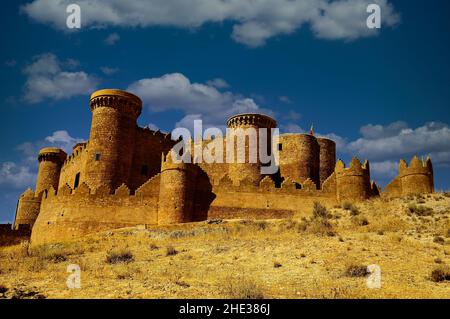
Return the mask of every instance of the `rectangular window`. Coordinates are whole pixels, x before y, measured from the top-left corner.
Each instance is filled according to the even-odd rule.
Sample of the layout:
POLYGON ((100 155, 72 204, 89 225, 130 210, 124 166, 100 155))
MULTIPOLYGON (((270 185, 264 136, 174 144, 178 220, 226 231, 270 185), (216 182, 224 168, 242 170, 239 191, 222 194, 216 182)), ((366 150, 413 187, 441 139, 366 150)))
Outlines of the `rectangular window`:
POLYGON ((77 173, 75 177, 74 188, 75 189, 79 186, 80 178, 80 173, 77 173))
POLYGON ((278 143, 278 151, 282 151, 282 144, 280 143, 278 143))
POLYGON ((141 168, 141 175, 146 176, 148 176, 148 167, 147 165, 143 165, 141 168))
POLYGON ((95 161, 100 161, 101 155, 100 153, 95 153, 95 161))

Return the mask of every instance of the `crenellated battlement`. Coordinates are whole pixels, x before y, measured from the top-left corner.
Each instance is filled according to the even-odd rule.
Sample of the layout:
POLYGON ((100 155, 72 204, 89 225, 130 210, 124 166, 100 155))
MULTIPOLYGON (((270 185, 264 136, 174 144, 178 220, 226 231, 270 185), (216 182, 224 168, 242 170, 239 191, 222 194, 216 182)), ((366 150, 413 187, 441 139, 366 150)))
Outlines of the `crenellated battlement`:
POLYGON ((64 161, 63 166, 63 167, 68 164, 78 159, 86 149, 88 144, 88 142, 80 142, 75 145, 72 150, 72 154, 68 155, 64 161))
POLYGON ((46 161, 51 161, 56 163, 61 164, 66 160, 67 155, 62 149, 50 147, 46 147, 48 148, 44 148, 39 151, 38 160, 39 162, 46 161))
POLYGON ((116 89, 102 89, 104 90, 99 90, 93 93, 90 98, 90 108, 93 112, 96 108, 103 107, 109 107, 114 108, 118 110, 124 114, 130 114, 134 117, 137 118, 140 114, 142 110, 142 102, 140 98, 135 95, 125 91, 116 89))
POLYGON ((434 192, 434 177, 431 159, 428 157, 424 160, 420 160, 418 156, 414 156, 408 165, 406 161, 402 159, 399 163, 399 169, 398 176, 387 185, 383 193, 383 196, 392 197, 404 196, 404 195, 420 193, 430 193, 434 192))
POLYGON ((228 119, 227 123, 227 127, 230 128, 252 127, 263 128, 275 128, 277 124, 275 120, 270 117, 266 115, 259 114, 253 113, 247 113, 243 114, 238 114, 233 116, 228 119))
POLYGON ((362 176, 370 174, 370 168, 368 160, 366 160, 362 165, 360 161, 357 157, 353 157, 348 168, 342 160, 338 160, 335 166, 335 171, 338 178, 346 176, 362 176))
POLYGON ((408 166, 405 160, 401 159, 399 163, 399 176, 402 177, 415 174, 423 174, 427 175, 429 174, 433 174, 433 169, 431 161, 431 160, 428 156, 425 160, 421 160, 417 157, 419 156, 413 156, 408 166))

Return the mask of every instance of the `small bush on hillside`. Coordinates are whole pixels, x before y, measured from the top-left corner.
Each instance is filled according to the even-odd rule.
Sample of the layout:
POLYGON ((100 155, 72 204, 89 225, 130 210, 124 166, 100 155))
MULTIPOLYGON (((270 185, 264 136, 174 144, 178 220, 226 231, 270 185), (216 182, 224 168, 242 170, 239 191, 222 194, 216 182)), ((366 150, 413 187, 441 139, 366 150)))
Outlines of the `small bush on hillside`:
POLYGON ((450 267, 448 266, 439 266, 433 270, 431 274, 431 280, 434 282, 450 281, 450 267))
POLYGON ((445 243, 445 239, 443 237, 439 236, 436 236, 433 238, 433 242, 439 244, 444 245, 445 243))
POLYGON ((127 263, 134 261, 134 257, 132 253, 127 249, 123 249, 121 250, 115 250, 108 252, 106 259, 106 262, 110 264, 127 263))
POLYGON ((261 288, 256 282, 251 279, 243 277, 239 277, 237 278, 227 278, 227 279, 224 285, 224 291, 227 297, 231 299, 263 299, 264 295, 261 288))
POLYGON ((352 264, 348 266, 345 272, 346 275, 350 277, 364 277, 368 275, 369 273, 367 269, 367 266, 361 265, 352 264))
POLYGON ((178 252, 173 246, 168 246, 166 249, 166 256, 173 256, 179 253, 178 252))
POLYGON ((417 205, 413 203, 408 205, 408 211, 410 215, 415 214, 413 215, 422 216, 429 216, 433 215, 433 209, 422 205, 417 205))
POLYGON ((363 216, 354 216, 352 219, 352 221, 355 225, 360 226, 365 226, 369 225, 369 222, 367 218, 363 216))
POLYGON ((353 216, 359 215, 360 213, 360 212, 357 206, 352 203, 348 202, 343 202, 341 206, 344 210, 350 211, 350 214, 353 216))
POLYGON ((313 212, 313 218, 322 218, 327 219, 331 217, 331 215, 328 211, 326 207, 317 202, 314 203, 313 212))

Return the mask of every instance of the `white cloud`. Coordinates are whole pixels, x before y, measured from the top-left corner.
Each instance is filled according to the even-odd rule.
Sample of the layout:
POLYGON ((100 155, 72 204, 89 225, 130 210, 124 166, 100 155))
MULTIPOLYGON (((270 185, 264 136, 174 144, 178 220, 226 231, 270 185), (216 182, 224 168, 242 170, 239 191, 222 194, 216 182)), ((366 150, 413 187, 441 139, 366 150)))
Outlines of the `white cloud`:
POLYGON ((24 89, 24 100, 29 103, 37 103, 47 98, 56 100, 65 99, 78 95, 88 94, 94 90, 98 82, 96 78, 82 71, 76 72, 68 72, 61 69, 65 66, 72 68, 76 65, 75 60, 70 59, 66 62, 62 62, 53 54, 47 53, 33 57, 33 63, 24 68, 24 73, 27 77, 24 89))
POLYGON ((1 163, 0 170, 0 186, 3 186, 16 189, 21 189, 33 186, 34 185, 37 174, 31 170, 28 166, 19 165, 13 162, 5 162, 1 163))
POLYGON ((207 85, 215 87, 219 89, 229 88, 231 86, 223 79, 219 78, 215 78, 215 79, 207 81, 206 83, 207 85))
POLYGON ((150 110, 156 112, 175 110, 181 111, 187 116, 179 122, 187 127, 191 127, 191 125, 186 125, 187 122, 192 122, 194 118, 203 120, 205 126, 210 126, 223 127, 227 118, 237 113, 254 112, 261 112, 270 115, 274 112, 269 110, 260 108, 253 99, 244 97, 240 95, 228 91, 222 92, 212 85, 191 82, 187 77, 180 73, 171 73, 155 78, 151 78, 141 79, 129 85, 128 90, 139 96, 150 110))
POLYGON ((372 177, 372 179, 379 180, 389 180, 393 178, 398 175, 398 169, 399 161, 388 160, 387 161, 377 162, 370 162, 370 169, 372 177))
MULTIPOLYGON (((103 1, 87 0, 76 1, 81 7, 84 26, 97 28, 107 26, 136 27, 173 26, 181 28, 197 28, 207 23, 221 23, 227 21, 233 22, 232 39, 251 47, 256 47, 264 44, 268 39, 278 35, 289 34, 294 32, 307 24, 317 37, 328 39, 343 39, 350 40, 362 37, 377 35, 377 29, 368 29, 365 23, 368 16, 366 8, 369 3, 376 3, 380 5, 382 12, 382 22, 384 26, 392 26, 399 22, 399 18, 392 5, 388 0, 256 0, 252 1, 232 0, 225 1, 221 0, 130 0, 126 1, 118 0, 103 1)), ((57 28, 67 30, 65 23, 66 14, 65 10, 71 0, 35 0, 21 7, 22 11, 36 21, 52 25, 57 28)))
POLYGON ((392 159, 397 160, 403 157, 406 159, 414 155, 431 155, 433 160, 435 154, 440 163, 450 163, 450 128, 447 124, 435 122, 429 122, 415 129, 409 128, 404 122, 396 122, 386 126, 374 125, 370 125, 364 126, 361 130, 363 137, 351 142, 347 146, 348 153, 354 153, 362 157, 371 159, 376 161, 392 159))
POLYGON ((104 74, 108 75, 112 75, 118 72, 119 70, 118 68, 114 68, 108 67, 104 66, 106 67, 101 67, 100 69, 104 74))
POLYGON ((386 0, 343 0, 329 2, 325 7, 324 11, 317 19, 313 19, 312 25, 312 29, 318 38, 331 39, 336 39, 353 40, 358 38, 372 36, 378 33, 377 29, 369 29, 366 24, 366 20, 369 15, 366 11, 367 6, 372 3, 380 5, 381 11, 381 19, 384 26, 395 26, 400 20, 399 16, 395 11, 392 5, 386 0))
POLYGON ((37 175, 38 165, 37 157, 40 149, 46 147, 55 147, 64 149, 70 155, 73 145, 84 140, 82 139, 73 137, 66 131, 62 130, 55 132, 41 140, 30 142, 26 142, 19 145, 15 149, 21 153, 20 157, 21 161, 14 162, 7 161, 7 162, 0 163, 0 187, 4 187, 18 189, 24 189, 28 187, 34 188, 37 175))
POLYGON ((113 33, 109 35, 108 36, 104 41, 107 45, 113 45, 117 43, 120 39, 120 38, 119 34, 115 33, 113 33))
POLYGON ((59 130, 54 132, 50 135, 41 140, 36 141, 32 142, 26 142, 19 145, 15 148, 22 153, 25 160, 30 163, 35 163, 36 161, 39 150, 45 147, 55 147, 63 149, 68 155, 72 152, 72 148, 76 143, 83 142, 85 139, 72 137, 67 131, 63 130, 59 130))

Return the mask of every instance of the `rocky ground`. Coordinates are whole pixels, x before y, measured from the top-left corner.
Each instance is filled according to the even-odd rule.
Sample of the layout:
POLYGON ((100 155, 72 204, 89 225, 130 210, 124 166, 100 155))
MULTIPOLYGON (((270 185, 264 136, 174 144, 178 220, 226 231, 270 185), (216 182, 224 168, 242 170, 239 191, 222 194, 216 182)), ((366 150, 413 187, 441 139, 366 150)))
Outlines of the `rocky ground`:
POLYGON ((220 220, 163 227, 139 227, 122 229, 91 235, 76 241, 30 248, 27 242, 14 246, 0 248, 0 298, 450 298, 450 193, 439 193, 434 195, 414 196, 391 200, 379 199, 357 204, 344 203, 338 207, 317 207, 312 211, 299 213, 295 218, 287 220, 220 220), (80 267, 80 289, 67 288, 68 266, 74 264, 80 267), (369 265, 381 271, 381 286, 373 285, 377 273, 366 271, 369 265))

